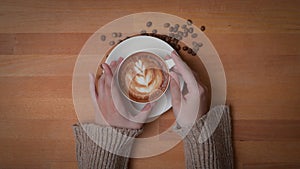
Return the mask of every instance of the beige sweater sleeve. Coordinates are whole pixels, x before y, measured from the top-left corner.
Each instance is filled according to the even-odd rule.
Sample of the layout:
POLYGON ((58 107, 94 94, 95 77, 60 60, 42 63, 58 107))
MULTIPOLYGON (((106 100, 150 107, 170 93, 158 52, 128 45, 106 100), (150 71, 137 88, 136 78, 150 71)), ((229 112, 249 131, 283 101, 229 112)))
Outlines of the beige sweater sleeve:
MULTIPOLYGON (((184 142, 186 168, 191 169, 229 169, 233 168, 233 156, 231 132, 231 121, 228 107, 224 106, 218 106, 210 111, 207 115, 203 116, 195 125, 188 127, 181 127, 175 126, 173 130, 184 137, 183 143, 184 142), (215 127, 210 124, 217 124, 215 127)), ((135 137, 143 131, 141 130, 134 130, 100 126, 93 124, 75 124, 73 127, 76 143, 76 154, 79 166, 80 169, 123 169, 128 168, 128 162, 133 142, 135 137)))
POLYGON ((175 126, 174 129, 179 135, 185 136, 183 141, 184 143, 186 169, 230 169, 234 168, 233 157, 232 139, 231 130, 231 122, 229 110, 228 106, 219 106, 214 108, 204 116, 194 125, 190 127, 183 127, 183 128, 175 126))
POLYGON ((92 124, 74 124, 73 127, 76 143, 76 155, 79 169, 124 169, 128 168, 129 155, 131 151, 133 142, 135 137, 143 131, 141 130, 125 129, 109 127, 92 124))

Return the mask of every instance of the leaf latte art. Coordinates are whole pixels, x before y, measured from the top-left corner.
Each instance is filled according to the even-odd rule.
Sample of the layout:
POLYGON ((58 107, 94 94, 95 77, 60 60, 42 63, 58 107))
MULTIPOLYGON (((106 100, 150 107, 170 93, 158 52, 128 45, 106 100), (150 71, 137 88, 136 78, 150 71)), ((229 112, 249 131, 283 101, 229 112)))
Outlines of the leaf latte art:
POLYGON ((131 56, 129 56, 121 66, 119 70, 119 81, 121 89, 129 98, 135 101, 142 102, 147 102, 153 100, 157 98, 165 91, 168 84, 168 74, 165 72, 167 71, 163 61, 156 56, 152 54, 144 52, 140 52, 142 53, 137 53, 131 56))

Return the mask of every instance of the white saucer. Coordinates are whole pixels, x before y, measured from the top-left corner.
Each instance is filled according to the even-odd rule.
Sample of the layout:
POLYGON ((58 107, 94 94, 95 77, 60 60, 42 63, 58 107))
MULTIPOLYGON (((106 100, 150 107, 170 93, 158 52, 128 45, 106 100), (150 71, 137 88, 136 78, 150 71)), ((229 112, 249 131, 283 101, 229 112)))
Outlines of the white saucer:
MULTIPOLYGON (((126 58, 127 57, 136 52, 141 51, 150 52, 155 54, 163 58, 167 55, 171 55, 170 54, 174 49, 167 43, 157 38, 149 36, 137 36, 128 39, 122 42, 113 49, 108 56, 108 57, 105 62, 106 63, 110 64, 110 62, 116 60, 120 57, 126 58)), ((164 95, 157 101, 151 112, 148 118, 152 118, 158 116, 162 114, 172 107, 171 102, 171 95, 169 87, 168 89, 164 95)), ((132 102, 128 102, 132 105, 126 105, 129 110, 134 114, 136 114, 143 108, 145 104, 136 103, 132 102)), ((183 88, 183 80, 180 76, 180 83, 181 91, 183 88)), ((122 99, 126 99, 125 97, 122 99)))

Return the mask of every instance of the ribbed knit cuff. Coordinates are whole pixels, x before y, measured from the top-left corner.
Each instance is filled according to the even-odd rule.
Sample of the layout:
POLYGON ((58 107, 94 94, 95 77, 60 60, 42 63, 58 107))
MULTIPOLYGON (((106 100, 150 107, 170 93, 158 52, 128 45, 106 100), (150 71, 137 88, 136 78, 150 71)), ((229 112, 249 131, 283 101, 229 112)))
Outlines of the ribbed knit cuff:
POLYGON ((108 169, 115 168, 127 168, 128 162, 128 158, 130 154, 134 138, 142 132, 142 129, 137 130, 131 129, 117 128, 106 126, 101 126, 94 124, 77 124, 73 125, 74 135, 75 133, 77 159, 79 164, 79 168, 102 168, 108 169))
POLYGON ((186 164, 186 168, 191 169, 197 168, 210 169, 219 169, 224 168, 229 169, 233 168, 233 152, 232 145, 231 126, 231 122, 229 110, 228 106, 217 106, 212 109, 204 116, 195 123, 194 126, 183 127, 180 129, 174 130, 182 136, 186 136, 183 141, 184 143, 186 164))

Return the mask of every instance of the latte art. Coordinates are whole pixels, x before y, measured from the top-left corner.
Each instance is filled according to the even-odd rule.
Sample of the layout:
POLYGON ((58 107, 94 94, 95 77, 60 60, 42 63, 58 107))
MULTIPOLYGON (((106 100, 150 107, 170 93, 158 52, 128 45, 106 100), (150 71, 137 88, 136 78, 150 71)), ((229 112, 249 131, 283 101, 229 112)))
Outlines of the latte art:
POLYGON ((142 102, 147 102, 153 100, 157 98, 166 90, 168 83, 168 76, 166 67, 161 59, 157 58, 158 57, 153 54, 145 52, 141 52, 133 55, 126 59, 119 69, 119 83, 122 91, 126 95, 131 99, 135 101, 142 102))

